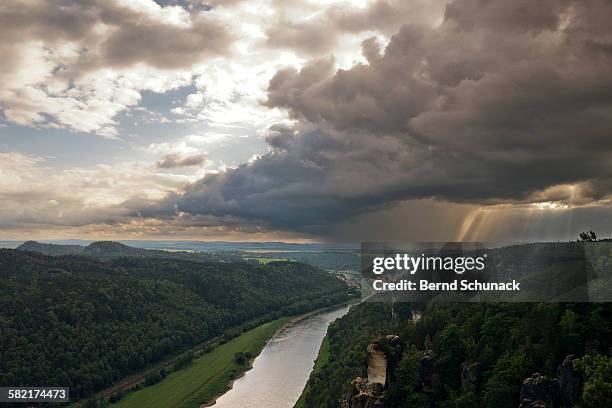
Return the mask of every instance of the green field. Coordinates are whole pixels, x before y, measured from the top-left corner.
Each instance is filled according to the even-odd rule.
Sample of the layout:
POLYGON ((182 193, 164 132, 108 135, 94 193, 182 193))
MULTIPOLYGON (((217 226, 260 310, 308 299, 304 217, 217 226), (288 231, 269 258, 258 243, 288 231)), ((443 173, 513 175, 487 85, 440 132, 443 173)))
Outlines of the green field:
POLYGON ((258 354, 275 332, 291 319, 287 317, 283 317, 250 330, 226 343, 217 347, 212 351, 196 359, 187 367, 170 374, 161 382, 138 391, 127 394, 125 398, 110 406, 118 408, 196 408, 210 401, 227 390, 230 380, 230 373, 233 369, 237 372, 243 371, 244 367, 237 364, 234 360, 234 353, 250 351, 254 355, 258 354))
POLYGON ((271 262, 286 261, 291 261, 290 259, 286 258, 277 258, 263 257, 259 257, 255 258, 254 257, 250 258, 243 258, 246 260, 255 260, 264 265, 271 262))
MULTIPOLYGON (((330 355, 329 346, 329 341, 327 335, 323 341, 316 360, 314 366, 311 376, 312 377, 317 374, 319 370, 323 367, 328 360, 330 355)), ((305 408, 305 396, 309 390, 309 385, 307 384, 301 395, 299 399, 295 404, 294 408, 305 408)))

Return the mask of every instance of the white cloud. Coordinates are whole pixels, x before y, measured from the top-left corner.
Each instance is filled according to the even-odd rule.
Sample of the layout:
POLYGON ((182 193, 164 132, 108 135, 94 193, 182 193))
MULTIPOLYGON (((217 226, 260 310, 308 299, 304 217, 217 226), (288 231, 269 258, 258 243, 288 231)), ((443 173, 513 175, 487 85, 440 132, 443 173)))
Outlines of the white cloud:
MULTIPOLYGON (((228 133, 214 132, 208 132, 200 134, 192 134, 176 140, 167 142, 152 143, 143 150, 158 160, 164 156, 173 155, 179 157, 203 156, 208 155, 210 149, 215 149, 228 146, 239 141, 247 136, 228 133)), ((206 163, 210 164, 213 162, 209 161, 206 163)))
POLYGON ((112 165, 101 164, 88 168, 71 168, 60 170, 50 166, 50 158, 29 155, 13 152, 0 153, 0 226, 15 223, 27 224, 36 223, 52 225, 57 224, 86 224, 99 221, 111 222, 115 214, 109 216, 109 209, 127 200, 136 198, 154 200, 162 198, 170 191, 180 191, 186 183, 193 181, 202 174, 191 175, 177 174, 159 170, 154 162, 123 162, 112 165))
MULTIPOLYGON (((121 137, 116 115, 135 108, 141 103, 143 91, 163 93, 189 85, 195 80, 196 91, 186 97, 182 105, 173 107, 174 121, 221 127, 233 126, 257 133, 275 123, 287 120, 286 113, 261 105, 269 81, 278 69, 285 66, 302 68, 311 56, 301 54, 298 48, 270 46, 267 36, 283 24, 320 24, 331 47, 323 52, 335 55, 336 67, 347 68, 363 60, 360 42, 375 34, 385 42, 392 27, 380 26, 377 13, 389 13, 379 0, 280 2, 272 0, 219 3, 210 11, 183 8, 177 5, 163 7, 152 0, 115 0, 107 3, 88 5, 76 3, 66 9, 60 20, 42 2, 33 2, 26 7, 10 3, 0 16, 6 19, 4 34, 7 40, 1 51, 10 59, 10 64, 2 63, 0 77, 0 106, 7 121, 27 126, 61 128, 77 132, 95 133, 108 138, 121 137), (230 27, 232 31, 234 52, 224 55, 217 47, 227 47, 228 36, 222 33, 230 27), (172 49, 166 49, 159 42, 185 35, 184 41, 169 43, 172 49), (212 37, 212 45, 207 45, 197 39, 212 37), (168 32, 158 41, 154 35, 168 32), (139 43, 144 35, 150 43, 139 43), (221 36, 214 42, 213 34, 221 36)), ((408 10, 414 14, 414 19, 428 20, 440 6, 426 7, 421 0, 410 7, 391 1, 391 5, 404 13, 408 10)))
POLYGON ((0 108, 8 122, 41 128, 61 128, 76 132, 95 133, 105 137, 114 138, 120 135, 116 120, 117 115, 138 105, 143 91, 162 93, 191 84, 192 77, 191 65, 223 52, 228 46, 229 36, 226 29, 202 13, 191 13, 178 6, 161 7, 152 0, 94 2, 85 4, 77 3, 57 9, 42 2, 21 3, 13 0, 5 2, 0 9, 0 35, 4 38, 0 50, 5 60, 0 63, 0 108))

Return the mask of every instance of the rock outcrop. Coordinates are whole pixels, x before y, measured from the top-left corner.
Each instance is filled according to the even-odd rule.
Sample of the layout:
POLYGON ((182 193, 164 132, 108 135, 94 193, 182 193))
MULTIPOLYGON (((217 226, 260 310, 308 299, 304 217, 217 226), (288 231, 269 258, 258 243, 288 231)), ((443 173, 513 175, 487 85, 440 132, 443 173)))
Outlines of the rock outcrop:
POLYGON ((367 350, 367 382, 380 384, 384 387, 387 381, 387 359, 384 351, 379 349, 375 344, 369 344, 367 350))
POLYGON ((402 346, 400 338, 394 335, 387 336, 378 338, 368 345, 367 350, 367 366, 368 380, 371 384, 376 383, 381 384, 383 388, 387 385, 395 368, 401 359, 402 351, 402 346))
POLYGON ((557 374, 557 379, 559 386, 560 392, 561 406, 564 408, 571 408, 579 401, 582 393, 583 385, 583 381, 579 373, 574 368, 573 363, 576 357, 573 355, 568 355, 563 361, 561 365, 558 367, 557 374))
POLYGON ((519 408, 569 408, 574 407, 579 400, 583 389, 583 381, 580 375, 574 368, 573 363, 575 355, 568 355, 557 369, 557 378, 551 379, 539 373, 534 373, 528 378, 524 380, 520 395, 520 403, 519 408))
POLYGON ((433 377, 435 373, 435 356, 433 352, 427 349, 424 353, 421 359, 419 370, 419 377, 422 388, 426 391, 431 389, 433 380, 433 377))
POLYGON ((481 372, 480 363, 476 362, 464 362, 461 366, 461 380, 462 388, 465 393, 471 392, 475 394, 478 393, 480 385, 480 378, 481 372))
POLYGON ((341 401, 340 406, 342 408, 368 408, 383 407, 383 403, 382 399, 384 395, 384 391, 382 385, 378 383, 371 383, 366 379, 362 377, 356 377, 351 383, 351 388, 341 401))
POLYGON ((559 387, 556 379, 552 379, 539 373, 534 373, 528 378, 524 380, 520 394, 520 403, 519 408, 554 408, 559 407, 559 387))
POLYGON ((415 323, 419 321, 422 317, 422 311, 416 308, 411 308, 411 320, 415 323))
POLYGON ((340 402, 340 408, 366 408, 383 407, 383 401, 384 393, 392 376, 394 370, 401 359, 402 353, 402 344, 400 338, 394 335, 387 335, 389 336, 380 337, 371 342, 367 348, 367 370, 368 378, 356 377, 351 383, 351 387, 343 397, 340 402))

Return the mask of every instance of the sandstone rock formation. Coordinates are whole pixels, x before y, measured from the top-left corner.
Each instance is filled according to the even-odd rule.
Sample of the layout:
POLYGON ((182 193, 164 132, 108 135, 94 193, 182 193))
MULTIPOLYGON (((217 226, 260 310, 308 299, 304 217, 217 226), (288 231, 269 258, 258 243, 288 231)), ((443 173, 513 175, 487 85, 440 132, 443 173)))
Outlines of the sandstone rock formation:
POLYGON ((579 399, 582 393, 583 383, 582 379, 579 373, 574 369, 573 362, 575 359, 575 355, 568 355, 563 361, 561 365, 558 367, 557 374, 557 378, 560 390, 561 407, 566 408, 572 408, 579 399))
POLYGON ((539 373, 535 373, 523 381, 523 385, 520 394, 520 403, 519 408, 552 408, 559 407, 559 387, 556 379, 551 379, 539 373))
POLYGON ((435 371, 435 367, 434 364, 435 360, 435 356, 433 352, 427 349, 424 353, 421 359, 419 370, 419 379, 424 391, 428 391, 432 386, 432 382, 435 371))
POLYGON ((386 385, 387 373, 387 359, 384 351, 379 349, 376 344, 372 343, 367 347, 367 381, 371 383, 378 383, 384 387, 386 385))
POLYGON ((383 388, 387 385, 393 371, 401 359, 402 351, 402 346, 400 338, 394 335, 387 336, 378 338, 368 345, 367 350, 367 364, 368 382, 381 384, 383 388))
POLYGON ((471 392, 477 394, 480 386, 480 373, 481 375, 480 363, 476 362, 464 362, 461 366, 461 380, 462 388, 465 393, 471 392))
POLYGON ((343 397, 340 402, 340 408, 366 408, 383 407, 383 401, 384 393, 395 368, 401 359, 402 351, 402 344, 400 338, 394 335, 387 335, 389 336, 380 337, 371 342, 367 348, 367 370, 368 378, 357 377, 352 381, 350 390, 343 397))
POLYGON ((580 375, 573 367, 574 355, 568 355, 557 369, 557 378, 551 379, 539 373, 535 373, 525 380, 524 380, 520 395, 520 403, 519 408, 569 408, 574 407, 579 400, 583 389, 583 381, 580 375))
POLYGON ((370 383, 367 378, 357 377, 351 382, 351 388, 345 397, 341 400, 340 407, 343 408, 368 408, 383 407, 382 397, 384 396, 384 391, 382 385, 378 383, 370 383))

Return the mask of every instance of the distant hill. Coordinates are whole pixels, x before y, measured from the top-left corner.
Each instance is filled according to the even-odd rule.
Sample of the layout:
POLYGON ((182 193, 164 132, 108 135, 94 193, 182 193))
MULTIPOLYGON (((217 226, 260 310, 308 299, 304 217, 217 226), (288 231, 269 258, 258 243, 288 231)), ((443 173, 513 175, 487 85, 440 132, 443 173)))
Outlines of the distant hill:
POLYGON ((56 243, 42 243, 35 241, 28 241, 15 248, 20 251, 35 252, 50 256, 79 255, 105 260, 122 257, 133 257, 177 259, 199 261, 237 262, 255 258, 271 258, 281 260, 292 260, 329 270, 349 270, 358 271, 360 265, 358 252, 354 250, 350 251, 348 245, 342 249, 337 249, 332 252, 322 244, 298 244, 273 242, 237 243, 221 242, 199 243, 194 241, 190 242, 171 242, 153 241, 146 247, 147 241, 127 241, 130 245, 121 242, 109 241, 99 241, 81 246, 79 241, 72 241, 80 244, 56 243))
POLYGON ((302 252, 354 251, 360 248, 359 244, 325 243, 305 243, 271 242, 240 242, 218 241, 164 241, 142 240, 129 240, 121 242, 133 247, 151 249, 188 250, 211 251, 279 251, 302 252))
POLYGON ((85 248, 84 246, 76 245, 64 245, 48 244, 42 243, 35 241, 27 241, 19 246, 15 249, 22 251, 36 252, 44 254, 53 256, 64 255, 76 255, 84 253, 85 248))
POLYGON ((37 252, 46 255, 54 256, 71 255, 81 255, 103 260, 121 257, 171 258, 172 259, 182 259, 206 261, 222 261, 237 260, 237 258, 231 255, 217 255, 208 253, 180 251, 174 252, 152 249, 135 248, 118 242, 110 241, 100 241, 94 242, 86 246, 80 245, 68 245, 50 244, 33 241, 28 241, 15 248, 19 251, 37 252))
MULTIPOLYGON (((159 240, 120 240, 118 242, 133 248, 165 250, 170 251, 201 251, 205 252, 232 251, 248 251, 257 252, 261 251, 288 252, 341 252, 345 251, 352 252, 360 250, 360 244, 332 243, 307 243, 273 242, 268 241, 260 242, 212 241, 159 240)), ((78 246, 86 247, 93 241, 74 239, 68 239, 66 240, 44 240, 46 244, 78 246)), ((9 248, 15 248, 20 245, 24 241, 0 241, 0 247, 9 248)))
POLYGON ((161 251, 140 249, 131 247, 118 242, 108 241, 96 241, 84 248, 84 254, 99 257, 133 256, 150 256, 154 254, 158 254, 160 252, 164 252, 164 256, 168 252, 161 251))
POLYGON ((94 242, 86 246, 78 245, 66 245, 42 243, 35 241, 27 241, 15 249, 22 251, 36 252, 51 256, 68 255, 84 255, 96 257, 140 256, 150 256, 161 252, 168 253, 163 251, 134 248, 117 242, 109 241, 102 241, 94 242))

